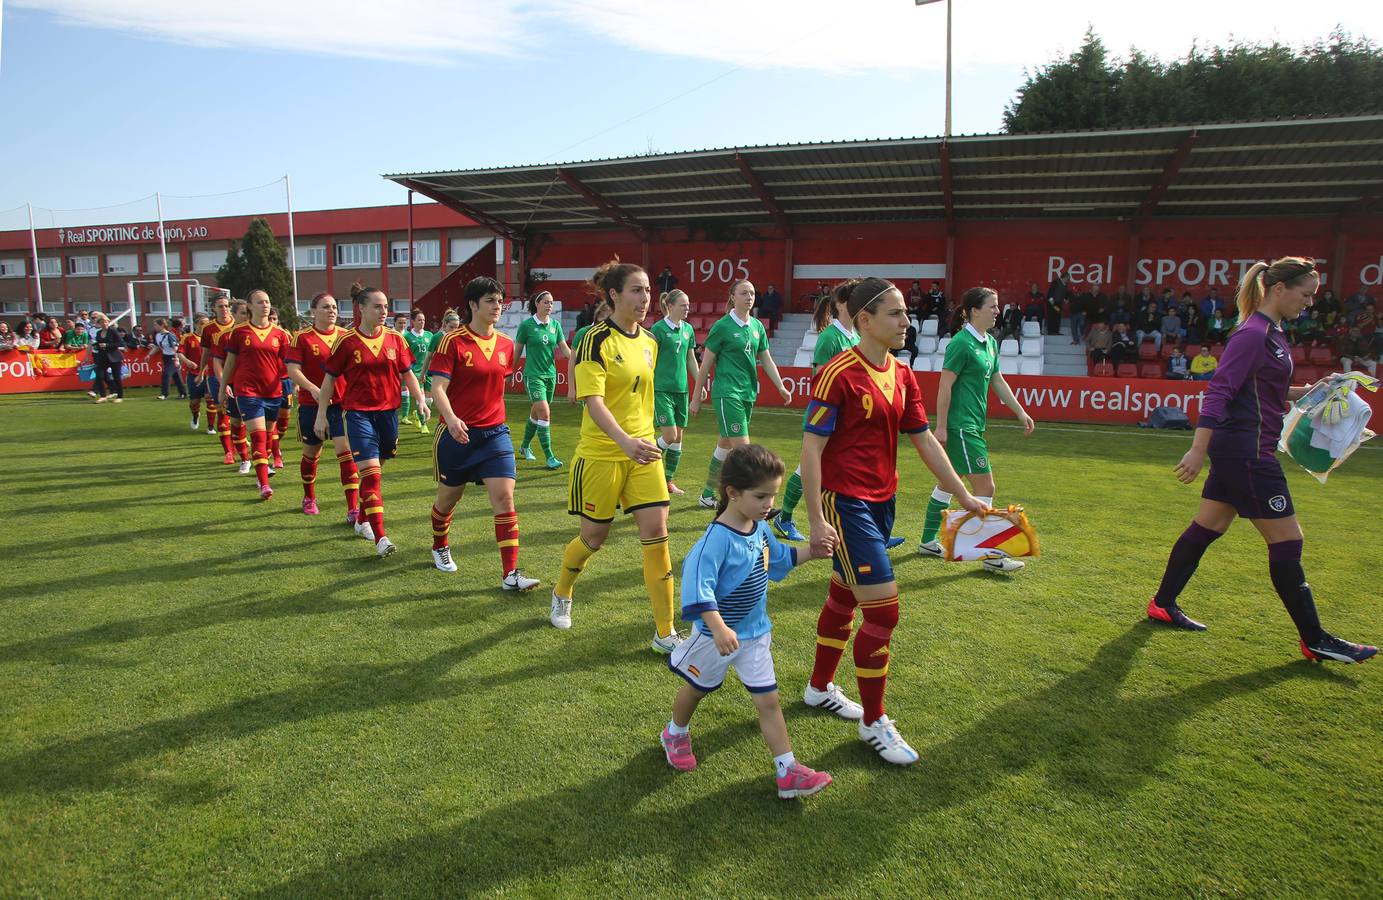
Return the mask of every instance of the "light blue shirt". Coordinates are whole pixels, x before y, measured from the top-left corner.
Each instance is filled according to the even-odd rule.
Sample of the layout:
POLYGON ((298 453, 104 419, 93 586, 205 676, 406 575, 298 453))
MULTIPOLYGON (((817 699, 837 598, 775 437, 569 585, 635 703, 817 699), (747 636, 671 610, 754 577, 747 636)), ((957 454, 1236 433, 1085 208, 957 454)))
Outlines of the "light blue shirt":
POLYGON ((759 521, 750 532, 743 533, 715 520, 685 558, 682 574, 682 618, 694 622, 693 630, 709 636, 710 630, 701 619, 703 613, 715 609, 742 642, 770 632, 771 624, 767 614, 767 588, 769 579, 780 582, 797 563, 797 549, 778 542, 771 534, 766 523, 759 521))

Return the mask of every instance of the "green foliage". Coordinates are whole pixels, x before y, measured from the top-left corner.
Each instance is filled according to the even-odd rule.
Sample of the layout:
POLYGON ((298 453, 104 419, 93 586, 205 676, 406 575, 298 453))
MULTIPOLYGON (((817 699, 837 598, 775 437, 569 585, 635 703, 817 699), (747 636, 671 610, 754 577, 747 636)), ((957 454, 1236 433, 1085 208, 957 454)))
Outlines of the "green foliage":
POLYGON ((1066 58, 1059 59, 1030 74, 1004 113, 1005 130, 1012 133, 1149 126, 1170 123, 1259 120, 1295 117, 1359 114, 1383 109, 1383 50, 1366 38, 1355 38, 1339 29, 1326 38, 1296 49, 1277 42, 1269 44, 1238 43, 1206 50, 1194 45, 1185 57, 1165 63, 1132 47, 1126 59, 1111 59, 1101 39, 1089 29, 1080 48, 1066 58))
MULTIPOLYGON (((911 543, 892 554, 903 598, 888 682, 888 710, 922 758, 908 770, 885 765, 857 739, 856 726, 802 705, 830 563, 807 561, 769 592, 775 664, 793 749, 805 764, 832 772, 836 784, 806 803, 778 801, 750 698, 733 679, 702 703, 691 726, 700 768, 682 775, 669 770, 656 739, 680 682, 647 646, 652 629, 634 524, 622 515, 576 586, 572 631, 547 625, 548 592, 577 523, 566 514, 567 474, 520 462, 516 493, 525 570, 545 583, 526 595, 503 593, 486 491, 468 488, 450 530, 461 572, 445 576, 430 565, 431 440, 408 427, 384 473, 385 520, 399 552, 383 560, 347 526, 332 451, 323 453, 316 484, 322 516, 302 516, 293 456, 268 502, 222 458, 216 438, 188 430, 185 409, 139 388, 120 406, 89 404, 81 394, 0 397, 0 442, 10 483, 24 486, 0 535, 7 572, 0 608, 0 891, 6 897, 663 896, 1375 897, 1383 861, 1383 805, 1369 800, 1383 783, 1383 674, 1378 665, 1328 668, 1300 660, 1292 626, 1268 583, 1263 540, 1243 521, 1210 549, 1184 601, 1212 630, 1193 636, 1146 624, 1143 612, 1175 536, 1196 508, 1198 492, 1171 477, 1191 435, 1043 424, 1027 439, 1012 424, 992 424, 989 439, 1004 501, 1025 503, 1045 551, 1014 579, 913 554, 932 481, 904 441, 896 532, 911 543)), ((1287 473, 1307 534, 1305 565, 1327 626, 1352 639, 1379 639, 1377 495, 1383 452, 1362 448, 1323 488, 1299 470, 1287 473)), ((754 415, 754 437, 797 464, 802 412, 765 404, 754 415)), ((690 494, 673 500, 669 524, 675 571, 711 519, 690 494)), ((706 413, 687 430, 681 485, 696 487, 716 440, 706 413)), ((556 450, 569 461, 580 410, 553 403, 556 450)), ((510 427, 521 431, 529 405, 510 400, 510 427)), ((856 691, 848 652, 837 681, 856 691)))
POLYGON ((271 228, 265 219, 255 218, 251 223, 244 237, 228 251, 226 261, 217 273, 218 286, 230 289, 233 296, 243 298, 256 289, 266 290, 279 313, 281 324, 290 329, 297 327, 298 319, 294 302, 292 276, 286 261, 285 251, 275 238, 271 228))

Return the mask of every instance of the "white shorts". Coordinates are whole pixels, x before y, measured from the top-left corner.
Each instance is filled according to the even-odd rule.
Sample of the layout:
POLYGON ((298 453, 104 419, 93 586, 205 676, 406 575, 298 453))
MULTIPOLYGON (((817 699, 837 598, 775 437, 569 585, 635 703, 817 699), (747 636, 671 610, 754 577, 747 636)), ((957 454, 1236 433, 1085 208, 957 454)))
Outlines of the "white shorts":
POLYGON ((748 691, 757 694, 773 692, 777 687, 771 651, 771 633, 741 642, 737 650, 728 655, 721 655, 712 637, 694 629, 691 635, 670 654, 668 661, 669 668, 682 677, 697 690, 708 693, 718 689, 724 681, 729 667, 733 665, 737 675, 748 691))

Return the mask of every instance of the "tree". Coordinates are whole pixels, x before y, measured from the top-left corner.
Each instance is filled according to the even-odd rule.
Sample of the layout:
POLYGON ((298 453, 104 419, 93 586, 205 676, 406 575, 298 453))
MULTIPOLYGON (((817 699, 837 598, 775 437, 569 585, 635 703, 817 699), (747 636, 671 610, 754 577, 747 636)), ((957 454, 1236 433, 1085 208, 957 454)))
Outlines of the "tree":
POLYGON ((1080 49, 1029 74, 1004 113, 1005 130, 1012 133, 1242 120, 1261 120, 1300 116, 1349 115, 1383 110, 1383 50, 1366 38, 1355 38, 1339 28, 1324 39, 1297 49, 1276 42, 1269 44, 1238 43, 1206 50, 1193 44, 1185 57, 1165 63, 1132 47, 1126 60, 1111 60, 1100 38, 1089 28, 1080 49))
POLYGON ((217 274, 218 285, 231 291, 233 296, 246 297, 253 290, 262 289, 269 294, 272 304, 278 311, 281 325, 290 329, 297 327, 298 321, 294 300, 291 274, 286 262, 284 249, 275 238, 267 220, 255 217, 242 239, 228 251, 226 261, 217 274))

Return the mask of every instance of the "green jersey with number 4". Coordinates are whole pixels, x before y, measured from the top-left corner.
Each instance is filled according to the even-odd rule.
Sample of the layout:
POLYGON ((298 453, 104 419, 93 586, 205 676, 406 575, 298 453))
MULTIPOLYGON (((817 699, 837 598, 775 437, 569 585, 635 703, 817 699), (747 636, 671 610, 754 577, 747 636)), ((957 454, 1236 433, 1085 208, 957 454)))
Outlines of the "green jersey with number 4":
POLYGON ((687 358, 695 340, 694 328, 685 321, 673 325, 665 318, 654 323, 650 330, 659 347, 654 383, 655 391, 684 394, 688 392, 687 358))
POLYGON ((844 329, 838 320, 834 320, 818 335, 812 357, 813 372, 820 367, 845 350, 855 346, 859 343, 858 333, 844 329))
POLYGON ((541 323, 534 317, 530 316, 521 323, 514 337, 515 350, 525 355, 524 370, 525 376, 549 376, 555 373, 554 354, 563 337, 561 325, 551 317, 547 323, 541 323))
POLYGON ((950 340, 945 351, 943 365, 944 370, 955 373, 956 378, 952 388, 946 423, 948 432, 962 431, 982 435, 986 429, 989 387, 992 378, 998 371, 998 350, 995 338, 987 334, 981 336, 968 324, 950 340))
POLYGON ((752 404, 757 397, 758 389, 757 363, 759 355, 768 350, 768 338, 761 321, 752 318, 742 325, 732 314, 726 314, 711 327, 704 347, 716 355, 715 371, 711 394, 713 398, 733 399, 752 404))

